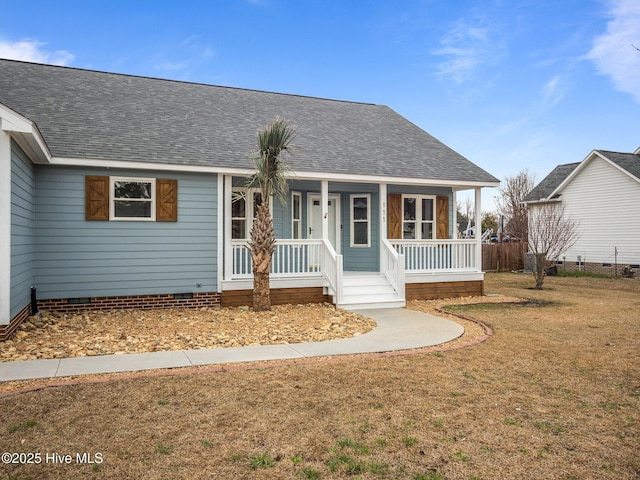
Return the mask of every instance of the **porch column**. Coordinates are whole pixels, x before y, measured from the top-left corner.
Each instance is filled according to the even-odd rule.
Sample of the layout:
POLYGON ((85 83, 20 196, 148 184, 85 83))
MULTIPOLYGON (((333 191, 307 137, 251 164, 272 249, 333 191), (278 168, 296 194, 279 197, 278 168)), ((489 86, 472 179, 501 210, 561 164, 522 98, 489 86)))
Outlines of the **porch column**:
POLYGON ((232 220, 232 175, 226 175, 223 180, 224 186, 224 253, 224 280, 230 280, 232 276, 233 260, 233 251, 231 242, 232 220))
POLYGON ((3 268, 0 268, 0 325, 5 325, 10 323, 11 262, 11 140, 8 133, 0 129, 0 264, 3 268))
POLYGON ((452 192, 453 212, 453 224, 452 239, 458 239, 458 235, 459 229, 458 231, 457 202, 457 192, 454 188, 452 192))
POLYGON ((328 180, 321 180, 321 197, 322 231, 322 239, 329 241, 328 233, 329 235, 328 200, 328 180))
POLYGON ((217 268, 216 277, 216 291, 220 293, 222 292, 222 281, 224 278, 224 260, 225 256, 223 250, 226 244, 224 237, 225 227, 225 220, 227 217, 225 213, 224 181, 225 176, 219 173, 216 177, 217 212, 216 233, 217 250, 216 257, 217 268))
POLYGON ((379 183, 379 218, 380 224, 379 239, 380 237, 379 254, 380 258, 379 263, 380 269, 382 269, 383 261, 383 247, 382 243, 383 239, 387 239, 387 235, 388 231, 387 226, 387 183, 379 183))
POLYGON ((475 190, 475 238, 476 242, 475 247, 476 269, 478 272, 482 272, 482 236, 481 213, 481 188, 478 186, 475 190))

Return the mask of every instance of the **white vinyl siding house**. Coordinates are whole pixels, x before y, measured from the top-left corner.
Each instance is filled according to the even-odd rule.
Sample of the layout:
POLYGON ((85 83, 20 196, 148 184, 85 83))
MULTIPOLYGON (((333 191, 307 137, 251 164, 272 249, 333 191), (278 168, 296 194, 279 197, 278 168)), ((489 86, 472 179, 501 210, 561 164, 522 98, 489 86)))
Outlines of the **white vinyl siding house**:
POLYGON ((558 167, 533 190, 526 200, 531 209, 537 208, 540 203, 555 202, 564 207, 565 214, 577 222, 578 237, 576 243, 565 252, 559 260, 567 269, 582 268, 596 272, 614 274, 616 264, 620 266, 618 273, 627 265, 637 269, 640 264, 640 223, 637 218, 640 207, 640 150, 633 153, 623 153, 594 150, 579 164, 574 164, 558 167))

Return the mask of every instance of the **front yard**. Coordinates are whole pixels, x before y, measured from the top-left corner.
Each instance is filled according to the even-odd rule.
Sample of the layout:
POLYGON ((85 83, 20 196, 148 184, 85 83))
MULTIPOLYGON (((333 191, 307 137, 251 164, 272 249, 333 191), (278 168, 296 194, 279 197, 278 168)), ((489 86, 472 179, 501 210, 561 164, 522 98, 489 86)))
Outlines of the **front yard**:
POLYGON ((640 281, 580 278, 548 278, 542 291, 531 290, 533 277, 513 274, 488 274, 485 291, 532 300, 526 304, 485 304, 453 308, 459 313, 482 320, 493 328, 496 334, 485 343, 467 348, 394 357, 350 357, 331 361, 178 376, 118 378, 106 383, 57 387, 0 398, 0 451, 5 452, 40 455, 40 463, 0 465, 0 478, 303 478, 467 479, 517 478, 522 479, 631 479, 640 477, 640 338, 640 281), (72 455, 70 464, 58 462, 55 455, 72 455))

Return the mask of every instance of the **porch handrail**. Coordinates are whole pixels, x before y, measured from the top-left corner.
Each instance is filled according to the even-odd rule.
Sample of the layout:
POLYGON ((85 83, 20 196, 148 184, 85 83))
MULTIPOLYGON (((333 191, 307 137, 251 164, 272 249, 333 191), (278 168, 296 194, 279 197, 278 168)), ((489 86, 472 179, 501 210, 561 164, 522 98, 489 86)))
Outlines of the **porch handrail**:
POLYGON ((381 269, 384 276, 385 276, 396 291, 401 299, 405 300, 405 259, 403 254, 399 253, 387 239, 382 239, 381 252, 381 269))
MULTIPOLYGON (((324 246, 322 240, 308 239, 276 239, 271 265, 270 274, 273 278, 304 276, 323 276, 322 262, 324 246)), ((232 279, 246 279, 252 277, 252 263, 250 247, 248 240, 232 240, 232 279)))
POLYGON ((405 255, 405 263, 406 273, 432 273, 448 271, 476 271, 476 240, 456 239, 422 240, 402 240, 394 239, 389 241, 397 252, 405 255))
POLYGON ((334 297, 334 301, 336 305, 340 305, 342 298, 343 264, 343 256, 338 254, 337 253, 328 239, 322 239, 323 248, 322 251, 322 272, 329 285, 330 292, 334 297))

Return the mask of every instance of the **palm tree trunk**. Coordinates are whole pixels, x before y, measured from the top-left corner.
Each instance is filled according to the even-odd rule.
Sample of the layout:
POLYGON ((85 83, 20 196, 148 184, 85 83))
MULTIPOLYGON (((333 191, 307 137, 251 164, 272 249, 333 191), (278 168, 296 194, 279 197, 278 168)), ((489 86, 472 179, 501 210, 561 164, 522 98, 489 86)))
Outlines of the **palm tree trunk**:
POLYGON ((275 242, 275 233, 273 227, 273 223, 267 201, 258 207, 257 214, 251 232, 250 242, 252 257, 252 269, 254 281, 253 296, 253 308, 257 311, 265 311, 270 310, 271 306, 270 300, 269 277, 271 263, 275 242))

